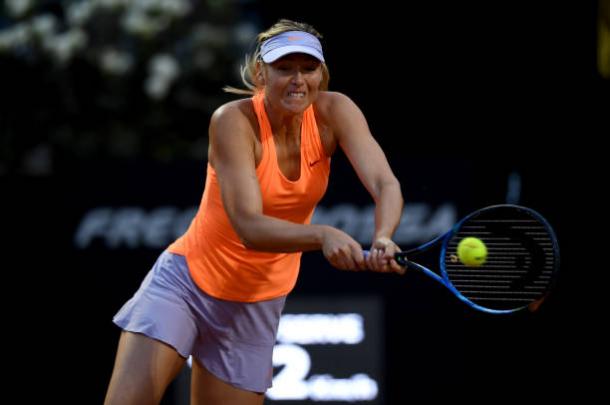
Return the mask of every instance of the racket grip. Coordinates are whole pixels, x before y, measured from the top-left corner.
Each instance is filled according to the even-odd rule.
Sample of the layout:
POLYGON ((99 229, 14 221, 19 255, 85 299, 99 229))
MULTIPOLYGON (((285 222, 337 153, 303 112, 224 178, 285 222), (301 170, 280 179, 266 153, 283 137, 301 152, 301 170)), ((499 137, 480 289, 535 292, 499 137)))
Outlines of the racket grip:
MULTIPOLYGON (((406 266, 410 263, 409 262, 407 258, 406 252, 397 252, 394 257, 397 263, 401 266, 406 266)), ((371 251, 367 250, 363 250, 363 252, 365 259, 367 258, 371 251)))

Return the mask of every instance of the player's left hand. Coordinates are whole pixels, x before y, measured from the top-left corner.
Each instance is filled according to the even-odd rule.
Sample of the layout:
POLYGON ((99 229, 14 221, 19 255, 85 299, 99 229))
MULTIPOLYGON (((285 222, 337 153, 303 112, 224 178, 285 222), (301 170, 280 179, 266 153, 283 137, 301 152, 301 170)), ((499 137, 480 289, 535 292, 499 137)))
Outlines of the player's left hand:
POLYGON ((374 241, 366 258, 367 265, 370 270, 378 272, 383 272, 388 273, 392 272, 400 274, 405 274, 406 268, 398 264, 394 258, 395 253, 400 252, 401 250, 398 245, 389 238, 385 237, 380 237, 374 241))

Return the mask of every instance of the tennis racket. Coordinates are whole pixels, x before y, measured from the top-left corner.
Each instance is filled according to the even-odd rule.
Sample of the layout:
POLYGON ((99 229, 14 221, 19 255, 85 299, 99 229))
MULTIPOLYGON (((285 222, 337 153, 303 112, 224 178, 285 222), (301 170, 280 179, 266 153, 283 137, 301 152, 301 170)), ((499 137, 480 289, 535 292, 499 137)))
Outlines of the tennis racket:
POLYGON ((559 247, 554 231, 550 225, 538 212, 526 207, 506 204, 486 207, 473 212, 454 225, 450 231, 418 247, 395 254, 395 260, 401 265, 419 271, 437 281, 446 287, 462 301, 474 309, 493 314, 507 314, 526 309, 534 312, 548 295, 559 268, 559 247), (487 257, 483 264, 476 266, 469 266, 462 263, 458 257, 457 248, 460 241, 467 237, 476 237, 483 241, 487 249, 487 257), (437 272, 410 260, 420 253, 440 246, 440 261, 437 272))

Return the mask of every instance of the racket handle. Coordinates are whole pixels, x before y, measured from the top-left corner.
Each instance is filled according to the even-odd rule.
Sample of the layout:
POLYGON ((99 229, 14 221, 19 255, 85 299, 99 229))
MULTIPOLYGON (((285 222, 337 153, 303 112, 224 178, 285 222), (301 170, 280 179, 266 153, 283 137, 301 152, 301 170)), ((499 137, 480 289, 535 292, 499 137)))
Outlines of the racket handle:
MULTIPOLYGON (((394 257, 397 263, 401 266, 407 266, 411 263, 407 260, 407 257, 406 252, 397 252, 394 257)), ((367 258, 371 251, 367 250, 363 250, 363 252, 365 259, 367 258)))

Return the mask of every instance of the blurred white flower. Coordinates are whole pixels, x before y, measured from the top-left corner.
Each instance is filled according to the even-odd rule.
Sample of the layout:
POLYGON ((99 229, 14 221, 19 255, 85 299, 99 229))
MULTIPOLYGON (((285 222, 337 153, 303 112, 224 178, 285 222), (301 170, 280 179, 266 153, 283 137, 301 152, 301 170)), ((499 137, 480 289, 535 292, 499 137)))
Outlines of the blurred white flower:
POLYGON ((131 12, 135 10, 142 12, 158 14, 162 14, 171 17, 183 17, 191 11, 191 4, 186 0, 133 0, 128 3, 131 12))
POLYGON ((96 6, 95 0, 92 1, 88 0, 83 1, 71 3, 67 5, 66 16, 67 20, 70 25, 82 26, 91 18, 95 10, 96 6))
POLYGON ((31 28, 33 33, 39 38, 43 38, 51 36, 55 34, 58 27, 58 23, 57 19, 54 15, 50 14, 45 14, 34 17, 31 22, 31 28))
POLYGON ((219 48, 227 46, 230 42, 230 38, 229 31, 224 27, 219 27, 206 23, 197 24, 193 29, 192 38, 194 43, 200 46, 208 46, 219 47, 219 48))
POLYGON ((169 25, 171 19, 167 16, 161 15, 155 17, 151 17, 139 10, 130 10, 123 17, 121 22, 124 29, 129 33, 146 38, 150 38, 163 30, 169 25))
POLYGON ((103 51, 100 56, 100 65, 103 71, 112 75, 123 75, 132 69, 134 62, 132 55, 126 52, 123 52, 113 48, 108 48, 103 51))
POLYGON ((233 36, 237 44, 241 46, 248 46, 253 40, 257 35, 257 28, 254 24, 247 22, 242 22, 236 26, 233 30, 233 36))
POLYGON ((152 73, 160 76, 168 80, 173 80, 178 76, 179 72, 179 66, 176 60, 172 55, 166 54, 156 54, 151 60, 149 64, 149 69, 152 73))
POLYGON ((86 32, 80 29, 73 29, 64 33, 46 38, 43 41, 43 47, 60 65, 64 65, 71 60, 74 55, 77 51, 82 49, 87 45, 88 39, 86 32))
POLYGON ((20 22, 7 29, 0 32, 0 51, 4 51, 22 46, 28 44, 32 36, 32 27, 28 24, 24 22, 20 22))
POLYGON ((99 5, 104 8, 111 9, 117 9, 124 6, 134 3, 134 1, 132 0, 91 0, 99 5))
POLYGON ((135 34, 145 38, 149 38, 166 29, 172 21, 185 16, 191 11, 191 6, 189 2, 185 0, 134 0, 127 3, 127 9, 122 19, 122 27, 129 33, 135 34))
POLYGON ((145 83, 145 90, 149 97, 156 100, 160 100, 164 98, 167 94, 169 90, 169 85, 167 82, 156 77, 149 77, 145 83))
POLYGON ((15 18, 19 18, 23 16, 31 9, 34 4, 34 0, 4 0, 5 8, 7 12, 10 16, 15 18))
POLYGON ((182 17, 188 14, 191 10, 191 5, 188 1, 184 0, 161 0, 161 8, 172 15, 176 17, 182 17))
POLYGON ((157 54, 149 61, 149 76, 145 83, 145 91, 153 99, 159 100, 165 97, 169 91, 172 83, 179 76, 180 70, 178 63, 174 57, 168 54, 157 54))

